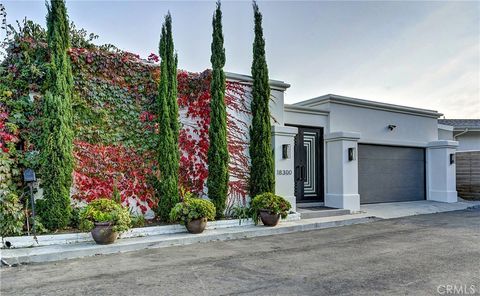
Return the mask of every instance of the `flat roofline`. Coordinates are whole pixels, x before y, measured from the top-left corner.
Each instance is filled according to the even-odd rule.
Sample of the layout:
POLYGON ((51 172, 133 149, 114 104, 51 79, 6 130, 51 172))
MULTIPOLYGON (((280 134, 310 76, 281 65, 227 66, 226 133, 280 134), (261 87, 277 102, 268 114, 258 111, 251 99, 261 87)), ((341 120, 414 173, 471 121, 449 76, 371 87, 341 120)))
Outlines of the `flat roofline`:
POLYGON ((438 118, 444 115, 434 110, 424 109, 412 107, 398 105, 367 100, 331 94, 326 95, 303 101, 293 104, 297 106, 314 107, 328 103, 333 103, 353 106, 374 109, 393 112, 424 116, 429 117, 438 118))
POLYGON ((330 112, 326 110, 323 110, 314 108, 299 106, 292 104, 284 104, 284 111, 291 112, 301 113, 308 114, 323 115, 328 116, 330 112))
MULTIPOLYGON (((253 79, 251 76, 247 75, 229 72, 225 72, 225 73, 227 80, 234 81, 251 85, 253 83, 253 79)), ((273 88, 279 89, 281 90, 285 90, 291 86, 290 84, 286 83, 283 81, 270 79, 269 81, 269 85, 273 88)))

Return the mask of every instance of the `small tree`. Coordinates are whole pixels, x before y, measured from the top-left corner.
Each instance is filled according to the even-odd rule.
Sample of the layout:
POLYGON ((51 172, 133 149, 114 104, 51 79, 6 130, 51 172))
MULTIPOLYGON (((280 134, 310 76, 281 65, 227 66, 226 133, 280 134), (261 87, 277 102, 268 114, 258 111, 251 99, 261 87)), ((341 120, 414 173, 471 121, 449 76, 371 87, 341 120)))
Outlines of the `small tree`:
POLYGON ((262 15, 259 10, 257 3, 254 0, 253 4, 255 27, 254 25, 255 37, 253 47, 253 61, 251 69, 253 79, 251 108, 252 114, 252 125, 250 129, 250 145, 249 149, 251 160, 250 185, 250 195, 252 198, 259 194, 267 192, 274 193, 274 163, 271 145, 271 136, 270 113, 269 109, 270 91, 268 71, 265 54, 265 41, 263 36, 262 21, 262 15))
POLYGON ((211 57, 212 69, 212 79, 210 87, 211 98, 210 105, 210 119, 208 161, 208 174, 207 184, 209 197, 214 204, 216 209, 216 218, 223 217, 225 208, 228 191, 228 179, 229 181, 228 167, 227 120, 227 114, 225 100, 225 74, 223 70, 225 63, 225 51, 223 45, 222 18, 221 5, 219 0, 214 14, 212 24, 213 28, 211 49, 212 53, 211 57))
POLYGON ((70 200, 70 190, 72 183, 72 175, 74 164, 73 152, 72 109, 72 98, 73 82, 71 65, 67 52, 70 46, 69 25, 67 13, 64 0, 52 0, 49 6, 47 3, 47 37, 50 59, 45 85, 46 92, 43 100, 41 120, 42 130, 40 142, 42 187, 44 199, 40 201, 37 208, 44 225, 50 229, 58 229, 66 227, 69 222, 71 213, 70 200))
POLYGON ((169 214, 174 205, 179 201, 178 186, 179 155, 178 136, 178 119, 177 90, 177 56, 174 51, 171 21, 171 16, 169 12, 165 17, 165 21, 162 28, 159 50, 161 61, 160 71, 161 71, 158 100, 159 112, 159 127, 160 133, 158 151, 158 158, 160 177, 158 192, 160 197, 158 208, 158 214, 164 220, 169 220, 169 214))

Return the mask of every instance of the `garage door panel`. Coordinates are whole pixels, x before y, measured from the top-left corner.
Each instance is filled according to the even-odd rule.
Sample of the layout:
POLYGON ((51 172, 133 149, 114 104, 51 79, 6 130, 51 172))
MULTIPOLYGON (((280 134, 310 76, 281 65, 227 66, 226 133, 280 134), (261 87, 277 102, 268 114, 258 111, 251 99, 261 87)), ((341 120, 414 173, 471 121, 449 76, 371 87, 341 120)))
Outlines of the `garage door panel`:
POLYGON ((425 156, 424 149, 420 148, 399 147, 359 144, 358 160, 359 162, 359 190, 360 198, 362 203, 370 203, 421 200, 425 200, 425 156))
POLYGON ((397 160, 417 160, 424 161, 424 154, 422 148, 397 147, 391 146, 385 146, 373 145, 359 144, 359 147, 367 147, 367 149, 359 149, 359 158, 368 159, 374 159, 397 160), (423 153, 419 153, 420 150, 423 153))

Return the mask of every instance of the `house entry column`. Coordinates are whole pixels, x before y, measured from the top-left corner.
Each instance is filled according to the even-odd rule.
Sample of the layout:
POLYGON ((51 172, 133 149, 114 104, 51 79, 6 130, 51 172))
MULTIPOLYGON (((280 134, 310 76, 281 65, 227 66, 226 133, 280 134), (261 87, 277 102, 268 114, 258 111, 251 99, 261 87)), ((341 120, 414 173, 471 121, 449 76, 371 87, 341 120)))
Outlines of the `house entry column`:
POLYGON ((298 130, 296 127, 292 127, 273 125, 272 128, 272 147, 274 152, 275 172, 275 194, 283 197, 291 203, 293 211, 296 211, 296 207, 294 171, 294 140, 298 130))
POLYGON ((353 211, 360 211, 360 197, 358 191, 358 141, 360 138, 360 134, 355 132, 334 132, 329 134, 325 137, 326 147, 326 187, 325 206, 335 208, 347 209, 353 211))

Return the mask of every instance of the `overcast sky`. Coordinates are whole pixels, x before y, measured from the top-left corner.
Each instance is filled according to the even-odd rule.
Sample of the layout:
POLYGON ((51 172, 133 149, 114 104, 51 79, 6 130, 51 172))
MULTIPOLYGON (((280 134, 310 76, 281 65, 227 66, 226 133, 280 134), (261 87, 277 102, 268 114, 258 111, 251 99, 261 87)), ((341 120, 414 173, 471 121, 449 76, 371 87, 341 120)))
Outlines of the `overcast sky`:
MULTIPOLYGON (((447 118, 480 118, 480 1, 462 2, 386 2, 258 1, 264 17, 264 30, 270 78, 286 81, 292 85, 287 91, 285 99, 288 104, 330 93, 435 110, 445 114, 447 118)), ((189 71, 202 71, 210 66, 211 18, 215 5, 215 1, 175 1, 67 1, 68 14, 77 25, 101 36, 97 43, 111 43, 122 49, 147 57, 152 52, 157 53, 160 29, 164 14, 170 9, 173 19, 175 45, 179 55, 179 67, 189 71)), ((223 21, 227 59, 225 71, 250 74, 253 34, 253 17, 250 1, 222 1, 223 21)), ((5 4, 9 22, 26 17, 45 25, 46 8, 43 1, 0 0, 5 4)))

